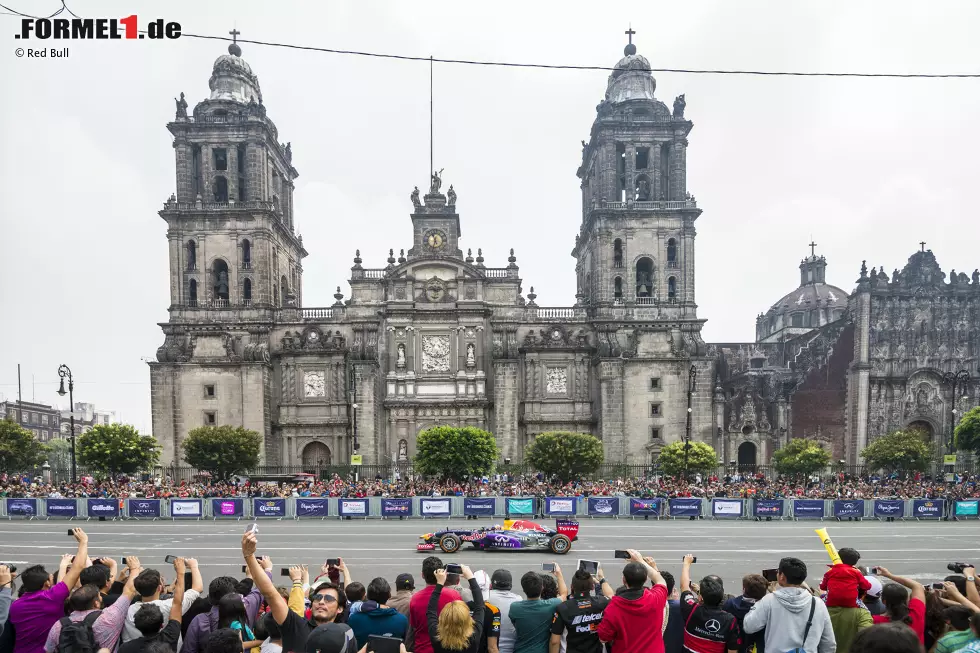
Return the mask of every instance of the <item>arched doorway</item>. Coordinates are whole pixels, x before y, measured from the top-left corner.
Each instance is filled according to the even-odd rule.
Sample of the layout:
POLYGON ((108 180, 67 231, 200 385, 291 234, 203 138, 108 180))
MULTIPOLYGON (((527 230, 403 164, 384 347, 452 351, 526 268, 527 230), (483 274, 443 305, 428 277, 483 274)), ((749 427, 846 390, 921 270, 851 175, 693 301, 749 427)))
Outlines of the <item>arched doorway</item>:
POLYGON ((757 447, 753 442, 744 442, 738 447, 737 458, 738 466, 740 470, 745 470, 754 469, 756 465, 757 447))
POLYGON ((331 465, 331 453, 329 447, 323 443, 314 441, 305 446, 302 452, 302 463, 304 468, 319 468, 331 465))
POLYGON ((922 420, 918 420, 911 422, 907 425, 906 430, 911 431, 918 431, 922 433, 924 438, 929 442, 933 440, 935 433, 934 427, 929 422, 922 420))

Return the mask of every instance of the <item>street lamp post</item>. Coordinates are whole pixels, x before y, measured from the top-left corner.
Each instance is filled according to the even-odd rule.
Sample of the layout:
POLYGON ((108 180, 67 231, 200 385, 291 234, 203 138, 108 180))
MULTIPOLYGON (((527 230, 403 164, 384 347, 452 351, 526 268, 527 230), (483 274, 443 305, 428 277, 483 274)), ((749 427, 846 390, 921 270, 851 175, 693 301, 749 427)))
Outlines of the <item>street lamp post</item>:
POLYGON ((685 481, 689 480, 688 464, 691 435, 692 409, 692 400, 696 387, 697 368, 693 364, 689 371, 689 386, 688 393, 686 429, 684 448, 684 463, 685 481))
POLYGON ((970 371, 963 369, 956 372, 946 372, 943 376, 943 383, 951 386, 952 391, 951 396, 951 410, 949 435, 946 448, 947 453, 953 453, 954 443, 954 434, 956 423, 956 403, 959 396, 958 388, 966 389, 971 379, 970 371))
POLYGON ((73 391, 73 378, 70 368, 63 364, 59 367, 58 372, 60 379, 60 385, 58 393, 62 397, 66 394, 65 387, 65 378, 68 378, 68 391, 70 407, 70 445, 71 467, 71 480, 73 484, 77 482, 76 453, 75 433, 73 391))

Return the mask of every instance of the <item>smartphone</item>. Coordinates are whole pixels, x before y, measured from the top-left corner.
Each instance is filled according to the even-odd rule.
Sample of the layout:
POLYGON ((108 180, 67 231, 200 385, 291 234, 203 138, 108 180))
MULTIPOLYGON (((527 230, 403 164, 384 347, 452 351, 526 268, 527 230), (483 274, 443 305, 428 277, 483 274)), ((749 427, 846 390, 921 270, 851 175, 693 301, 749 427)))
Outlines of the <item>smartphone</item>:
POLYGON ((74 537, 74 529, 69 529, 68 532, 68 536, 70 537, 74 537))
POLYGON ((931 583, 931 588, 935 590, 944 590, 945 588, 944 584, 942 583, 931 583))
POLYGON ((122 564, 124 565, 128 564, 127 562, 127 558, 125 557, 123 557, 122 560, 122 564))
POLYGON ((325 564, 329 567, 330 566, 339 566, 340 562, 340 558, 331 558, 326 560, 325 564))
POLYGON ((171 555, 167 555, 165 558, 164 562, 168 564, 172 564, 175 563, 178 558, 178 556, 171 555))
POLYGON ((247 527, 245 531, 246 535, 248 533, 258 533, 258 527, 257 523, 252 523, 247 526, 247 527))
POLYGON ((290 576, 289 568, 281 568, 281 576, 286 577, 290 576))
POLYGON ((548 572, 554 572, 555 570, 555 564, 553 563, 543 563, 542 566, 542 570, 548 572))
POLYGON ((583 560, 579 559, 579 569, 585 571, 591 575, 595 575, 597 573, 599 564, 597 561, 583 560))
POLYGON ((771 568, 762 570, 762 575, 767 582, 776 582, 778 574, 778 568, 771 568))
POLYGON ((242 573, 246 573, 247 571, 247 567, 246 565, 242 565, 241 568, 242 573))
POLYGON ((185 589, 192 587, 193 581, 193 573, 187 570, 184 577, 184 585, 185 589))
POLYGON ((629 559, 630 557, 628 551, 624 550, 615 550, 614 555, 615 559, 629 559))
POLYGON ((367 645, 367 651, 370 653, 400 653, 403 640, 399 638, 376 635, 369 635, 367 645))
POLYGON ((870 567, 870 571, 871 575, 878 575, 879 573, 879 567, 875 566, 874 567, 870 567))
POLYGON ((445 570, 447 574, 462 574, 462 569, 460 565, 454 563, 450 563, 445 566, 445 570))
MULTIPOLYGON (((695 556, 693 556, 691 562, 693 564, 697 562, 697 557, 695 556)), ((684 559, 682 556, 682 563, 684 559)))

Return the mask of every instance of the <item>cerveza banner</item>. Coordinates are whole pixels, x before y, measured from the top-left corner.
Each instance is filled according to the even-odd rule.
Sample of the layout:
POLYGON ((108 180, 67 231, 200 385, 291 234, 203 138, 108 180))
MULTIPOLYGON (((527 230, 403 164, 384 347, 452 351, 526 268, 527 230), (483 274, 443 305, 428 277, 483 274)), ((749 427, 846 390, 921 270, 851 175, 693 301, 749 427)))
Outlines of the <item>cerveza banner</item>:
POLYGON ((619 497, 589 497, 587 501, 587 508, 589 516, 615 516, 619 514, 620 506, 619 497))
POLYGON ((262 517, 281 518, 286 515, 286 500, 281 498, 253 498, 253 516, 257 518, 262 517))
POLYGON ((78 502, 74 499, 45 499, 46 513, 49 518, 53 517, 74 518, 78 516, 78 502))
POLYGON ((915 499, 912 504, 912 509, 913 517, 920 519, 925 518, 943 518, 945 510, 945 501, 941 499, 937 500, 915 499))
POLYGON ((128 516, 138 518, 159 518, 161 515, 161 501, 158 499, 128 499, 128 516))
POLYGON ((385 517, 392 517, 396 516, 403 517, 412 515, 412 500, 409 498, 381 498, 381 515, 385 517))
POLYGON ((110 517, 114 518, 119 516, 119 499, 96 499, 90 498, 85 501, 87 501, 87 513, 88 517, 110 517))
POLYGON ((487 516, 494 516, 496 499, 492 497, 486 497, 476 498, 468 497, 464 499, 464 515, 487 516))
POLYGON ((296 500, 296 515, 299 517, 324 517, 328 516, 328 499, 304 498, 300 498, 296 500))

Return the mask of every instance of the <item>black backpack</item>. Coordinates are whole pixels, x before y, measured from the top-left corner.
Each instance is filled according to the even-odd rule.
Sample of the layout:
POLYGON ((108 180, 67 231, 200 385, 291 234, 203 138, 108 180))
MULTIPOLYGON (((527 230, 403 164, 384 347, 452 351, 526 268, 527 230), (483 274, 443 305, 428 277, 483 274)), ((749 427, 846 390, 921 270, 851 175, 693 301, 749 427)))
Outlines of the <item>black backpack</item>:
POLYGON ((96 653, 99 649, 93 633, 93 626, 95 622, 101 615, 101 611, 92 611, 81 622, 73 622, 68 616, 60 619, 61 629, 55 653, 96 653))

